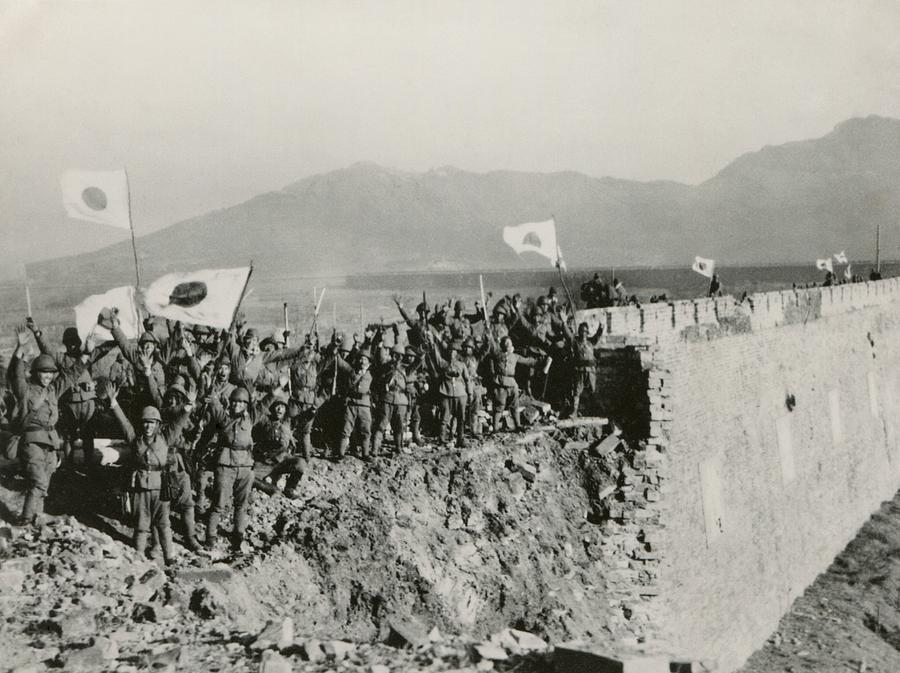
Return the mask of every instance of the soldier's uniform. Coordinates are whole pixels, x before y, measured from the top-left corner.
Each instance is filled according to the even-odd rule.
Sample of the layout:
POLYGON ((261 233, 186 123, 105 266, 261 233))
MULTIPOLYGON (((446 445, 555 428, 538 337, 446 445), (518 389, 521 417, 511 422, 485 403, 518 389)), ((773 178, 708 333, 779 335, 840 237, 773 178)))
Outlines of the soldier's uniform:
POLYGON ((152 377, 158 390, 164 390, 166 385, 165 372, 165 361, 163 361, 158 341, 154 335, 148 331, 142 333, 136 345, 130 342, 118 326, 114 326, 111 332, 125 359, 131 366, 134 373, 134 386, 131 411, 135 415, 144 407, 154 405, 154 400, 151 390, 151 385, 148 379, 152 377), (144 343, 153 343, 155 347, 149 373, 144 371, 141 361, 141 353, 144 343))
MULTIPOLYGON (((254 400, 262 396, 257 394, 257 387, 273 387, 278 383, 277 367, 294 359, 301 353, 302 347, 257 352, 252 354, 237 344, 233 338, 228 338, 225 345, 225 353, 231 364, 231 382, 248 390, 254 400)), ((255 330, 248 330, 244 339, 255 339, 255 330)))
POLYGON ((274 412, 277 405, 283 405, 286 412, 288 404, 286 396, 274 395, 270 402, 271 415, 253 427, 254 451, 254 474, 261 479, 270 478, 275 484, 282 475, 288 475, 285 491, 286 495, 293 496, 307 466, 306 459, 295 455, 296 443, 290 421, 286 413, 279 419, 274 412))
POLYGON ((59 391, 56 381, 45 387, 38 383, 38 372, 57 372, 53 357, 41 354, 32 363, 32 382, 26 378, 24 361, 15 355, 11 362, 13 390, 16 400, 16 417, 14 425, 20 437, 20 451, 23 462, 27 489, 21 520, 25 524, 31 523, 44 511, 44 501, 47 495, 51 477, 59 461, 58 453, 61 443, 56 428, 59 417, 58 397, 59 391))
POLYGON ((302 457, 308 460, 311 456, 312 450, 311 434, 318 408, 323 404, 325 398, 319 391, 319 371, 320 357, 311 347, 307 347, 291 368, 290 372, 291 380, 291 393, 292 397, 289 406, 289 414, 292 418, 296 434, 300 442, 300 450, 302 457))
MULTIPOLYGON (((399 453, 403 446, 403 436, 405 431, 406 419, 410 401, 407 392, 409 382, 406 370, 399 357, 393 361, 386 364, 379 378, 379 387, 381 391, 381 410, 379 416, 379 423, 373 439, 373 453, 377 456, 380 449, 384 434, 390 425, 393 434, 395 445, 395 452, 399 453)), ((396 345, 393 350, 394 355, 402 357, 406 351, 402 346, 396 345)))
POLYGON ((161 416, 156 407, 148 406, 142 411, 141 420, 156 420, 158 429, 150 438, 137 434, 119 405, 115 404, 112 409, 122 427, 130 446, 131 451, 127 462, 134 471, 132 481, 134 496, 135 522, 134 529, 134 545, 139 554, 145 554, 152 527, 158 537, 166 564, 171 563, 174 559, 170 518, 169 494, 162 493, 164 474, 173 472, 177 463, 177 456, 170 448, 170 438, 181 432, 181 423, 177 422, 171 426, 161 427, 161 416))
POLYGON ((475 353, 474 344, 470 339, 463 343, 464 352, 462 359, 468 372, 467 381, 467 397, 466 414, 469 429, 475 438, 481 438, 482 432, 480 415, 482 410, 482 398, 486 391, 482 383, 480 372, 482 357, 475 353))
MULTIPOLYGON (((202 448, 214 433, 218 433, 218 453, 214 471, 213 496, 208 521, 206 546, 213 547, 218 536, 218 528, 222 512, 231 496, 234 512, 233 530, 231 542, 233 550, 239 551, 248 522, 247 512, 253 484, 253 440, 252 433, 254 422, 252 410, 249 406, 240 413, 232 414, 214 401, 209 410, 207 424, 199 443, 202 448)), ((230 400, 241 399, 249 404, 249 395, 244 388, 236 388, 232 393, 230 400)))
POLYGON ((469 371, 465 362, 457 357, 453 357, 452 352, 460 353, 461 344, 455 341, 450 344, 450 359, 444 359, 435 348, 434 353, 435 364, 439 377, 439 390, 441 406, 441 442, 448 442, 452 422, 456 421, 456 446, 465 447, 464 433, 467 392, 470 385, 469 380, 469 371))
POLYGON ((581 396, 587 388, 590 394, 596 393, 596 344, 602 332, 602 326, 594 336, 587 336, 587 326, 584 322, 579 327, 578 337, 573 336, 568 326, 564 324, 564 328, 571 352, 572 372, 572 381, 569 408, 572 417, 578 417, 581 396))
MULTIPOLYGON (((342 358, 338 357, 336 361, 339 374, 344 380, 343 389, 346 401, 341 441, 338 451, 338 457, 344 457, 349 447, 351 437, 354 431, 358 432, 360 440, 360 459, 368 460, 372 421, 370 392, 372 381, 372 376, 368 369, 362 370, 355 369, 345 362, 342 358)), ((361 351, 356 357, 369 357, 367 352, 361 351)))
MULTIPOLYGON (((501 417, 504 410, 509 410, 511 415, 513 427, 517 431, 520 425, 518 414, 518 408, 519 388, 515 377, 517 365, 535 366, 538 361, 534 358, 524 357, 514 352, 505 352, 493 342, 491 344, 490 357, 493 367, 493 423, 495 432, 499 430, 501 417)), ((506 343, 507 337, 500 343, 506 343)))

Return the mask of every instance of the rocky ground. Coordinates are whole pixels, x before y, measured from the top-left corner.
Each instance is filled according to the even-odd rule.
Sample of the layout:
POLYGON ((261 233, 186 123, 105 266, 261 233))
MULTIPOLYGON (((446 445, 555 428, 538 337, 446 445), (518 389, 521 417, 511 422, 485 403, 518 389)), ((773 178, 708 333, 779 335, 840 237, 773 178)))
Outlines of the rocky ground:
MULTIPOLYGON (((539 673, 554 670, 553 646, 571 638, 612 637, 608 625, 614 622, 600 550, 613 539, 596 520, 597 494, 607 493, 628 467, 627 446, 598 458, 599 427, 550 428, 462 450, 429 448, 372 462, 313 460, 300 501, 255 493, 243 559, 192 556, 183 549, 174 569, 136 555, 128 543, 128 529, 109 516, 52 516, 35 530, 0 526, 0 670, 27 671, 281 671, 511 671, 539 673)), ((838 559, 795 604, 767 645, 750 659, 742 673, 778 671, 900 671, 900 496, 877 513, 838 559)), ((17 480, 5 479, 0 487, 0 514, 7 518, 22 505, 17 480)))
POLYGON ((900 493, 892 501, 884 503, 835 561, 795 602, 765 646, 753 655, 740 673, 805 672, 897 673, 900 669, 900 493))

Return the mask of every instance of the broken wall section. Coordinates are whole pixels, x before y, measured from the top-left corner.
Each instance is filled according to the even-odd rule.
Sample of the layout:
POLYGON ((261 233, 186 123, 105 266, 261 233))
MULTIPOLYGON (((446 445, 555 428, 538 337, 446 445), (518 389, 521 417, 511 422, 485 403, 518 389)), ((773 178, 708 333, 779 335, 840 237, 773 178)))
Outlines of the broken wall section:
MULTIPOLYGON (((879 282, 755 295, 741 304, 729 298, 600 311, 598 316, 612 328, 604 341, 640 351, 646 379, 649 420, 642 454, 655 462, 662 497, 643 527, 661 540, 653 550, 659 568, 648 634, 666 652, 719 661, 722 671, 734 670, 766 639, 795 598, 823 571, 883 500, 892 497, 900 484, 900 451, 895 420, 900 403, 900 285, 893 279, 879 282)), ((615 389, 603 393, 614 399, 615 389)))

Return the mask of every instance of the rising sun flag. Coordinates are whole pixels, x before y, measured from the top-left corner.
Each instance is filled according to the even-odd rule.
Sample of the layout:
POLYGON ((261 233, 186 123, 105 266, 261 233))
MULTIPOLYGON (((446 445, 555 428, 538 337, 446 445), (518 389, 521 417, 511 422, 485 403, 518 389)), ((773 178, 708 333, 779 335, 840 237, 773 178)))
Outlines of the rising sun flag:
POLYGON ((715 267, 715 261, 712 259, 704 258, 699 256, 695 256, 695 260, 692 266, 692 270, 706 277, 711 278, 713 275, 715 267))
POLYGON ((251 267, 200 270, 193 272, 168 274, 154 281, 145 291, 144 303, 148 313, 171 320, 224 329, 230 328, 234 314, 241 299, 251 272, 251 267))
POLYGON ((503 227, 503 239, 519 256, 524 252, 533 252, 548 258, 553 265, 563 270, 567 269, 557 242, 555 221, 551 219, 546 221, 524 223, 519 225, 503 227))
POLYGON ((60 177, 60 183, 64 206, 69 217, 124 229, 131 229, 128 180, 124 169, 110 171, 88 171, 72 170, 64 172, 60 177))

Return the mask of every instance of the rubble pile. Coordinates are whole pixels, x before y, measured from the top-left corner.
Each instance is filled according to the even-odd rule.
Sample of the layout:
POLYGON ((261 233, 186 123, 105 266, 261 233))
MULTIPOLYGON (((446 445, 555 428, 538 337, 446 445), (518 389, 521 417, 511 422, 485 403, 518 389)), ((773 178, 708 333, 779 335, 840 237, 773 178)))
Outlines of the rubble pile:
MULTIPOLYGON (((155 670, 280 671, 354 669, 383 673, 393 670, 551 670, 547 641, 612 638, 623 610, 610 583, 610 543, 604 528, 617 497, 631 510, 644 505, 622 493, 636 454, 618 439, 608 441, 599 426, 553 427, 460 450, 430 448, 365 464, 352 458, 336 463, 314 459, 302 485, 301 500, 255 493, 241 560, 195 557, 185 552, 172 570, 137 556, 128 544, 68 517, 56 517, 35 530, 12 529, 6 549, 0 550, 0 651, 12 653, 2 664, 10 670, 155 670)), ((643 533, 627 530, 612 542, 640 555, 629 538, 643 533)))

